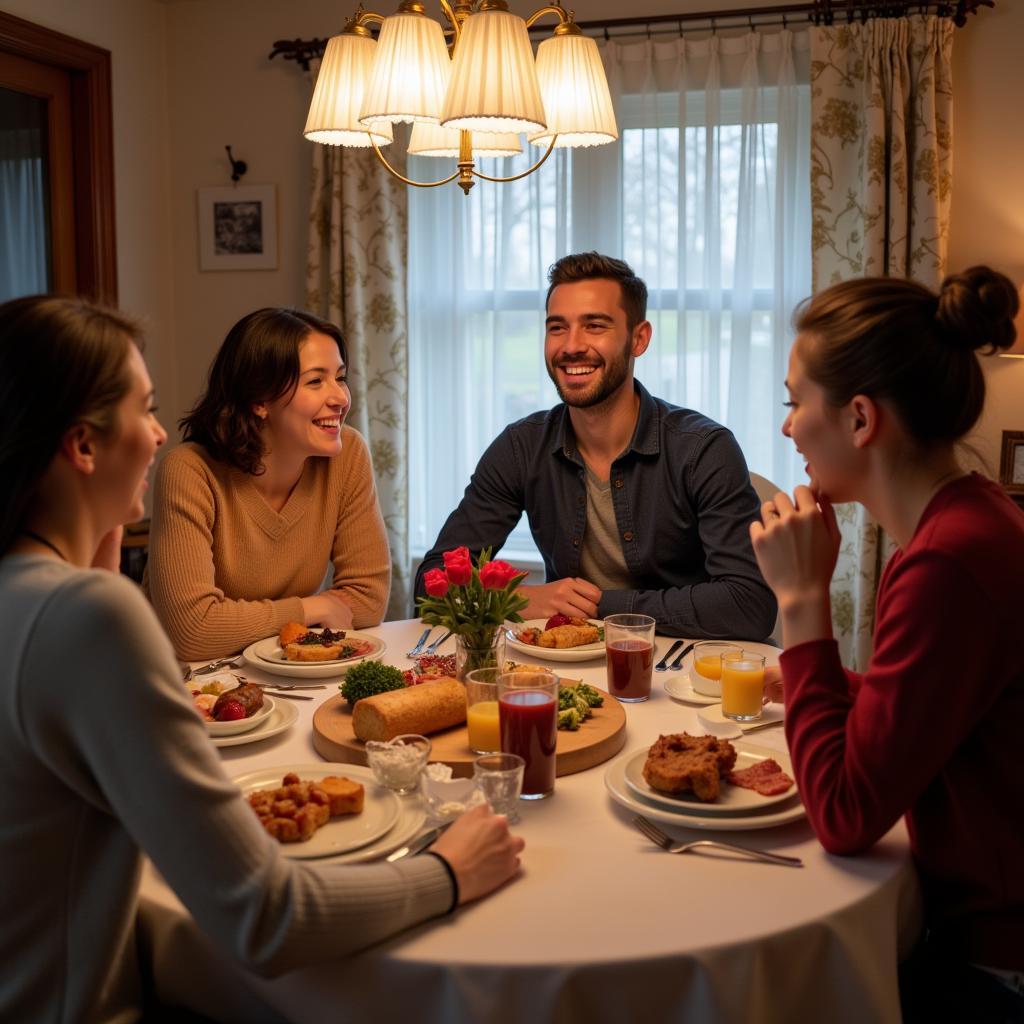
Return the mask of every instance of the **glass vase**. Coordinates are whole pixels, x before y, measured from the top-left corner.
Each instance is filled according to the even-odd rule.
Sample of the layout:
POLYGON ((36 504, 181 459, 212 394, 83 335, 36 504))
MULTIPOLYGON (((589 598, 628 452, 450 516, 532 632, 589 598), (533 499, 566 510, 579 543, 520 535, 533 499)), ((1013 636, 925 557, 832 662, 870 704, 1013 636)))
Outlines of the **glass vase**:
POLYGON ((492 667, 503 668, 505 659, 505 633, 503 627, 496 627, 488 642, 481 643, 481 638, 477 636, 469 637, 457 634, 455 638, 456 678, 460 681, 464 681, 466 673, 477 669, 492 667))

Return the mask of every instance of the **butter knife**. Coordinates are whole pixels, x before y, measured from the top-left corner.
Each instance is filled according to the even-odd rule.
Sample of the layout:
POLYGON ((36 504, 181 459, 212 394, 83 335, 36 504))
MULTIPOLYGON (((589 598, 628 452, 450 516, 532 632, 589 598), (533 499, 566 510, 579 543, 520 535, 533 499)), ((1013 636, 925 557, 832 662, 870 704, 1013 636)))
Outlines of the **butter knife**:
POLYGON ((446 826, 442 825, 431 829, 414 838, 407 844, 400 847, 386 857, 386 862, 395 862, 408 856, 412 856, 421 852, 437 840, 446 826))
POLYGON ((286 691, 280 691, 262 688, 264 693, 272 697, 279 697, 294 700, 302 700, 307 701, 316 699, 312 696, 286 691))
POLYGON ((669 667, 669 671, 681 671, 683 661, 686 655, 691 652, 696 645, 696 641, 687 645, 678 655, 669 667))
POLYGON ((655 671, 661 672, 666 670, 670 659, 680 647, 684 644, 684 640, 680 639, 673 644, 661 659, 654 667, 655 671))

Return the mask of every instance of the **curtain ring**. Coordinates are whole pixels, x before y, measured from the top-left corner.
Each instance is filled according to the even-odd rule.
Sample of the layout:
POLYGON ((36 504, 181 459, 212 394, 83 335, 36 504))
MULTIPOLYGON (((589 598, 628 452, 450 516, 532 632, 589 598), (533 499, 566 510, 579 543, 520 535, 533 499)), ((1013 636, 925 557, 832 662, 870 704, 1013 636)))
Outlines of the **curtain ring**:
POLYGON ((711 26, 711 34, 714 35, 716 34, 717 30, 716 20, 714 16, 710 18, 711 26))

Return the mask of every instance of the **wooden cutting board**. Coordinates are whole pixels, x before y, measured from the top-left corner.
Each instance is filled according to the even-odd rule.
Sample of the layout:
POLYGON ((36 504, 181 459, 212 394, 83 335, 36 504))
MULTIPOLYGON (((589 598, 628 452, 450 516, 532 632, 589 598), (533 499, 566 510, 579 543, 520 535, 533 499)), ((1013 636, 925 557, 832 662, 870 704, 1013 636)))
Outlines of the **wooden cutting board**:
MULTIPOLYGON (((582 771, 608 760, 623 748, 626 737, 626 715, 622 704, 602 690, 605 699, 602 707, 593 709, 593 715, 576 731, 559 730, 557 735, 556 774, 562 776, 582 771)), ((339 694, 322 703, 315 712, 313 722, 313 744, 318 753, 329 761, 367 765, 364 742, 355 737, 352 727, 352 715, 345 700, 339 694)), ((431 735, 432 749, 430 761, 451 765, 454 777, 470 777, 476 753, 470 749, 465 724, 431 735)))

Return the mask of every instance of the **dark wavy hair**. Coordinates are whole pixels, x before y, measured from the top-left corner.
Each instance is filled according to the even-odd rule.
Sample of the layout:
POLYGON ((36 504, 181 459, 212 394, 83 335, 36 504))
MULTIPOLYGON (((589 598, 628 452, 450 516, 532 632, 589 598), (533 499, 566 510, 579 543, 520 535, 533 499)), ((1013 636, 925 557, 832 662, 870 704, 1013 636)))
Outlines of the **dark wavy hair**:
POLYGON ((50 465, 68 429, 86 423, 103 436, 117 428, 117 406, 132 387, 127 358, 132 345, 143 348, 143 331, 137 322, 114 309, 82 299, 39 295, 14 299, 0 305, 0 478, 3 482, 3 495, 0 499, 0 553, 7 551, 31 510, 40 481, 50 465))
POLYGON ((270 402, 295 389, 300 371, 299 348, 310 333, 319 332, 332 338, 337 344, 342 361, 347 365, 347 354, 341 331, 332 323, 301 310, 269 307, 247 314, 230 329, 210 368, 206 388, 190 412, 178 422, 184 440, 200 444, 216 459, 253 475, 262 475, 265 447, 261 434, 261 421, 253 409, 256 405, 270 402))
POLYGON ((794 313, 794 326, 801 335, 799 350, 810 378, 823 388, 829 405, 844 406, 856 393, 889 401, 910 435, 922 448, 958 441, 971 430, 982 412, 986 385, 975 350, 990 353, 1013 346, 1016 334, 1013 322, 1019 308, 1019 296, 1010 279, 986 266, 976 266, 945 278, 938 294, 915 281, 896 278, 863 278, 838 283, 803 302, 794 313))
POLYGON ((549 302, 552 293, 557 286, 586 280, 605 279, 616 281, 621 287, 621 302, 626 314, 627 327, 631 330, 646 319, 647 289, 645 282, 635 274, 630 266, 621 260, 591 251, 562 257, 551 266, 548 273, 549 287, 546 297, 546 307, 549 302))

